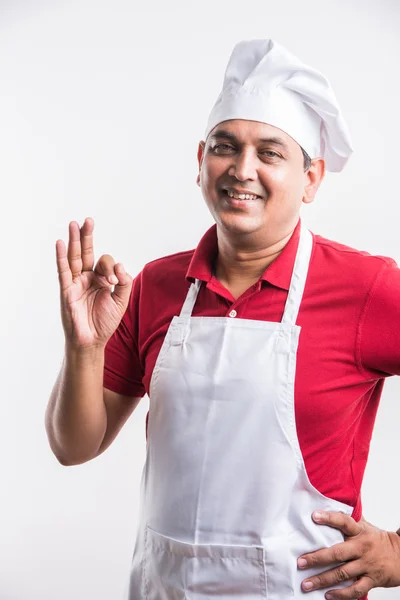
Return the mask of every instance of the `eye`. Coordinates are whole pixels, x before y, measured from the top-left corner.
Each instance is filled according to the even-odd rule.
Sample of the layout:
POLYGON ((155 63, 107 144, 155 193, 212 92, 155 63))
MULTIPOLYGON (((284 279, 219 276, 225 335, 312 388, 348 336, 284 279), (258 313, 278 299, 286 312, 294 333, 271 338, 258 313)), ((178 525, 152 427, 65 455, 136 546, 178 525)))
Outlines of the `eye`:
POLYGON ((261 152, 263 153, 261 154, 268 155, 268 157, 275 158, 275 157, 280 158, 280 155, 273 151, 267 150, 261 152))
POLYGON ((224 143, 218 143, 211 147, 212 151, 218 154, 226 154, 232 152, 230 151, 234 151, 234 147, 232 145, 224 143))

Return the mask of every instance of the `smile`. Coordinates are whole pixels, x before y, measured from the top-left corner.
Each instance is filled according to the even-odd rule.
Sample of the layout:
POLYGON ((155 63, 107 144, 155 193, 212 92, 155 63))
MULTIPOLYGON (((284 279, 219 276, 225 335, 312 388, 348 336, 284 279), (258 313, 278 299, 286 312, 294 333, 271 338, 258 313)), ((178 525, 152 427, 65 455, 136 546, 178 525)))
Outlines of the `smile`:
POLYGON ((224 190, 227 195, 231 198, 239 200, 255 200, 260 199, 260 196, 252 194, 244 193, 237 193, 230 190, 224 190))

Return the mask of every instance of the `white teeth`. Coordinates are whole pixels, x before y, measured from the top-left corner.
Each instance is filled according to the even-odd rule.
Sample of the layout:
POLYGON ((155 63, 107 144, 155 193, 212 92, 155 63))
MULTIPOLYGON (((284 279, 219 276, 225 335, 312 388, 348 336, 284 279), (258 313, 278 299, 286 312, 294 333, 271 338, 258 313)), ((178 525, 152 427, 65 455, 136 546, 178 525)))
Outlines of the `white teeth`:
POLYGON ((228 195, 232 198, 243 200, 253 200, 258 198, 259 197, 255 195, 245 194, 237 194, 233 192, 230 190, 226 190, 228 195))

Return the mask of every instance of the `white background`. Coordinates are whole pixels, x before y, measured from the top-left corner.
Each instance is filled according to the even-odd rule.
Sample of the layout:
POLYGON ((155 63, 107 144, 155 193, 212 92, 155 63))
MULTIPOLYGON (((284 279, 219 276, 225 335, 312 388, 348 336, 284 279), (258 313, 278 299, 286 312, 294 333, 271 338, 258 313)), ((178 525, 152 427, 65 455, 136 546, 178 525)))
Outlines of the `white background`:
MULTIPOLYGON (((63 357, 63 332, 60 319, 55 243, 59 237, 67 241, 68 222, 91 216, 95 221, 95 257, 108 252, 134 276, 149 259, 194 247, 212 222, 195 181, 197 143, 202 137, 208 114, 219 92, 225 67, 234 43, 242 39, 271 37, 329 77, 348 123, 356 150, 341 174, 327 174, 314 204, 304 209, 302 218, 312 231, 363 250, 400 259, 399 220, 399 5, 396 0, 320 1, 275 0, 226 0, 129 2, 122 0, 37 1, 1 0, 0 5, 0 176, 2 285, 0 319, 2 337, 0 427, 1 484, 0 489, 0 600, 121 600, 128 576, 137 522, 139 485, 144 455, 147 399, 143 400, 112 446, 95 461, 71 468, 61 467, 49 449, 44 426, 45 408, 63 357)), ((400 382, 394 378, 386 382, 363 489, 365 518, 383 528, 394 530, 400 526, 397 429, 400 418, 400 382)), ((399 590, 376 590, 369 595, 373 600, 398 598, 399 590)))

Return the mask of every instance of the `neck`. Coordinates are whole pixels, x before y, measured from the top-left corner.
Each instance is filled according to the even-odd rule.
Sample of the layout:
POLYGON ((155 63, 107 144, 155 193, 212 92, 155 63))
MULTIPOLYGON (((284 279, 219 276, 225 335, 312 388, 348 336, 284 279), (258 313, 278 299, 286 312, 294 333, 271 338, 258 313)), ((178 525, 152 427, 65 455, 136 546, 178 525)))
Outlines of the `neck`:
POLYGON ((253 236, 249 235, 234 239, 218 229, 218 253, 215 265, 215 276, 228 287, 233 286, 239 281, 244 282, 256 282, 262 275, 266 269, 279 255, 287 244, 291 237, 296 226, 296 224, 287 230, 270 237, 271 238, 258 241, 253 236))

